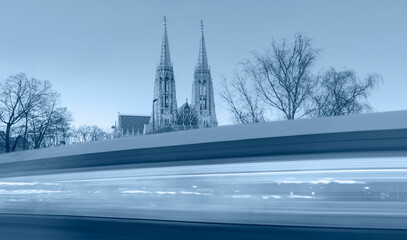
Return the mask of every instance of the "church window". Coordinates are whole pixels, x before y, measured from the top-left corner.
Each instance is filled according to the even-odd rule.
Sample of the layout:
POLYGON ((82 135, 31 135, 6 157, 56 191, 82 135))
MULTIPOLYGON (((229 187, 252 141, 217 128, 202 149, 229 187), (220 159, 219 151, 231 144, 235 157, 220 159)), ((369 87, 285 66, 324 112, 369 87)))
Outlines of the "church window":
POLYGON ((200 109, 205 109, 207 108, 206 99, 206 82, 203 82, 203 83, 200 88, 200 109))
POLYGON ((206 96, 201 96, 200 103, 200 108, 203 109, 207 109, 207 101, 206 96))
POLYGON ((168 95, 165 95, 165 108, 168 108, 169 104, 169 100, 168 102, 169 98, 168 100, 168 95))
POLYGON ((200 89, 201 90, 200 95, 206 95, 206 85, 204 81, 203 84, 200 89))

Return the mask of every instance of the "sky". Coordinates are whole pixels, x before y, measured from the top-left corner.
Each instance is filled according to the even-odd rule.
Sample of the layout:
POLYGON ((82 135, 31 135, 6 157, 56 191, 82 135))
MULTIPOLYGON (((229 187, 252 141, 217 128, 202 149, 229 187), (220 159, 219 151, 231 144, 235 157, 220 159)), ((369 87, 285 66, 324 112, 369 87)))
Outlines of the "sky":
POLYGON ((0 0, 0 81, 6 80, 11 74, 24 73, 31 77, 51 81, 54 89, 61 94, 62 104, 72 112, 76 125, 97 125, 108 130, 117 120, 118 112, 147 115, 151 113, 156 64, 159 60, 163 29, 163 17, 166 15, 171 57, 174 67, 178 105, 191 98, 191 92, 194 68, 197 62, 200 33, 200 20, 203 20, 208 58, 214 84, 217 117, 220 125, 232 123, 231 115, 227 112, 227 107, 219 95, 222 77, 230 78, 239 62, 250 57, 253 51, 262 51, 269 47, 273 39, 278 41, 282 39, 292 40, 295 33, 303 33, 313 40, 315 47, 321 48, 323 52, 315 67, 317 72, 332 66, 338 70, 353 69, 361 78, 370 73, 381 74, 384 81, 373 93, 369 100, 375 111, 387 111, 407 109, 407 79, 405 74, 407 66, 407 1, 341 0, 202 0, 146 1, 124 0, 0 0))

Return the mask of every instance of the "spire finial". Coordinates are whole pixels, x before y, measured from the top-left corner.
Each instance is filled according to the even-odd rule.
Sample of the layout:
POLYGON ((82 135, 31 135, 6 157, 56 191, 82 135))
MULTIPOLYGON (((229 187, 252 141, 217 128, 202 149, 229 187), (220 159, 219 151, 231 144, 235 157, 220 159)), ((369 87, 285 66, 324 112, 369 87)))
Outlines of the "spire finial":
POLYGON ((203 29, 204 25, 203 26, 203 21, 201 19, 200 25, 201 33, 203 33, 203 29))
POLYGON ((165 28, 166 26, 166 16, 164 16, 164 22, 163 23, 165 28))

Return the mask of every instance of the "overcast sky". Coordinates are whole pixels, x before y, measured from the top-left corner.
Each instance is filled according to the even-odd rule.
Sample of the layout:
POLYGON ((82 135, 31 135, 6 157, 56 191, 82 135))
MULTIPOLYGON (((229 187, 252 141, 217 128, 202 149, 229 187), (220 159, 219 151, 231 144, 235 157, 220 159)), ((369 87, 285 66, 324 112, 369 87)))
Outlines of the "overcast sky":
POLYGON ((250 56, 251 51, 266 49, 273 39, 292 39, 296 32, 304 33, 314 40, 315 46, 323 49, 323 54, 315 67, 317 71, 333 66, 339 70, 353 69, 362 77, 370 73, 380 73, 384 79, 384 83, 369 100, 376 111, 385 111, 407 109, 407 61, 407 1, 340 0, 334 1, 258 0, 236 1, 204 0, 200 1, 186 0, 172 1, 96 0, 0 0, 0 79, 22 72, 32 77, 52 81, 55 90, 61 93, 63 103, 73 114, 76 125, 85 124, 109 128, 117 120, 117 112, 150 115, 156 64, 159 60, 163 26, 163 16, 167 16, 167 22, 171 56, 174 67, 178 105, 184 104, 186 98, 190 99, 194 67, 197 61, 200 32, 200 20, 204 21, 207 52, 215 88, 215 101, 219 124, 231 124, 231 118, 218 94, 222 77, 230 77, 238 62, 250 56))

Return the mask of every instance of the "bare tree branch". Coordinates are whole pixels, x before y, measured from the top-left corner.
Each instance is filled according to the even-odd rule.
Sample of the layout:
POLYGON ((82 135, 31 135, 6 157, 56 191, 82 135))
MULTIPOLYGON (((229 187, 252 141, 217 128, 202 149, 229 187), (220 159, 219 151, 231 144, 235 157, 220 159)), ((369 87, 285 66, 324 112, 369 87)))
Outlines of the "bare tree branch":
POLYGON ((382 81, 382 76, 375 74, 370 74, 364 79, 360 79, 357 77, 355 72, 348 70, 338 72, 333 68, 331 68, 321 76, 320 87, 318 91, 313 97, 314 107, 314 111, 312 112, 312 116, 317 117, 345 115, 364 112, 372 109, 366 101, 372 90, 382 81))
POLYGON ((255 92, 255 88, 249 85, 246 80, 247 76, 241 75, 246 73, 236 72, 231 80, 227 80, 224 77, 223 85, 223 89, 220 94, 227 104, 236 122, 244 124, 250 123, 263 122, 265 121, 264 112, 264 108, 255 92))
POLYGON ((264 119, 265 106, 268 106, 267 112, 272 112, 274 109, 281 113, 285 119, 294 119, 309 115, 310 111, 308 102, 309 102, 316 87, 316 82, 315 78, 311 76, 311 69, 319 54, 320 50, 313 47, 311 40, 301 34, 297 34, 293 43, 288 43, 285 39, 280 43, 273 41, 271 48, 262 53, 254 51, 252 60, 248 60, 240 64, 242 77, 238 78, 235 73, 235 79, 241 83, 248 83, 248 85, 255 87, 252 96, 248 96, 249 98, 244 99, 246 104, 241 107, 237 106, 236 101, 232 105, 231 97, 234 93, 246 97, 245 93, 242 89, 242 87, 246 88, 248 86, 242 84, 238 86, 230 84, 231 89, 224 88, 223 97, 229 105, 232 112, 236 118, 240 119, 244 110, 254 112, 250 108, 250 97, 259 100, 263 103, 261 112, 263 115, 262 119, 264 119))
MULTIPOLYGON (((58 100, 60 96, 53 91, 49 81, 43 81, 33 78, 29 78, 24 74, 19 74, 10 77, 0 85, 0 123, 3 123, 3 126, 0 125, 4 130, 4 134, 0 134, 2 139, 4 139, 4 152, 14 151, 18 145, 22 144, 22 149, 27 149, 29 144, 33 148, 39 148, 47 134, 49 134, 52 125, 55 124, 54 117, 57 109, 60 109, 58 100)), ((65 124, 69 125, 69 121, 65 124)))

